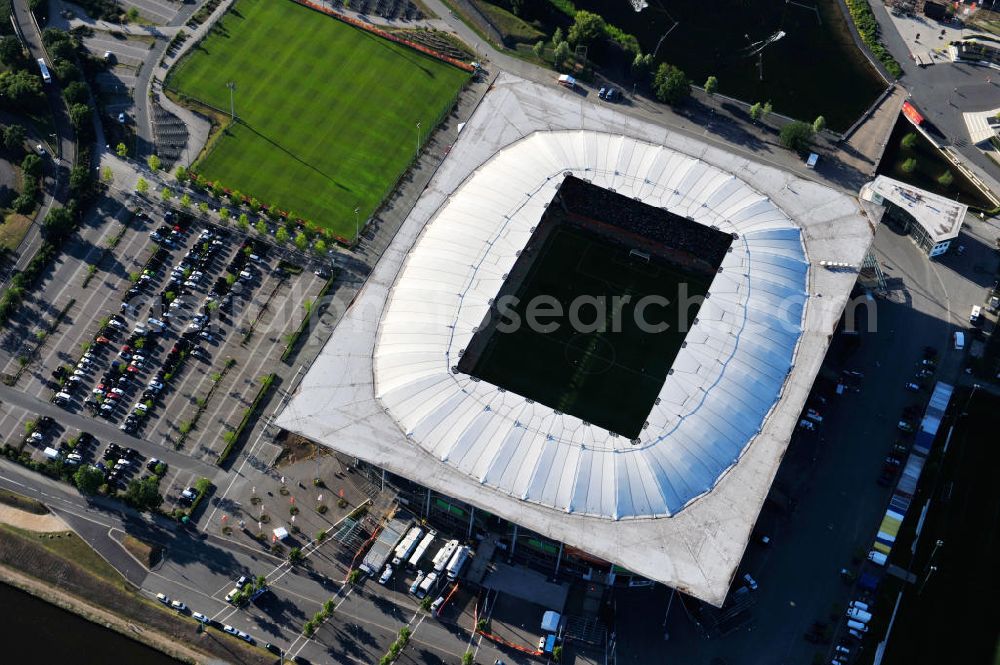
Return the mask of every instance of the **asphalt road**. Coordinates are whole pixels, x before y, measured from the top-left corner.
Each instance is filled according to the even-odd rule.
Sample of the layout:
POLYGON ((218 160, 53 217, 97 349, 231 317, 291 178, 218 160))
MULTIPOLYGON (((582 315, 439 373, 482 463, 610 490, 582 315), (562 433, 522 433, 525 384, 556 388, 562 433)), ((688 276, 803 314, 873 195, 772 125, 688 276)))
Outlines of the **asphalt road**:
MULTIPOLYGON (((54 81, 44 86, 46 96, 57 134, 56 140, 57 154, 52 156, 51 168, 53 172, 54 185, 46 198, 42 208, 18 249, 19 256, 14 269, 23 270, 33 257, 41 243, 40 222, 54 204, 65 204, 69 195, 69 172, 76 161, 76 151, 75 136, 65 103, 61 96, 61 89, 58 83, 54 81)), ((51 61, 43 46, 38 27, 30 13, 27 0, 14 0, 13 5, 14 18, 24 39, 32 61, 43 57, 51 69, 51 61)))

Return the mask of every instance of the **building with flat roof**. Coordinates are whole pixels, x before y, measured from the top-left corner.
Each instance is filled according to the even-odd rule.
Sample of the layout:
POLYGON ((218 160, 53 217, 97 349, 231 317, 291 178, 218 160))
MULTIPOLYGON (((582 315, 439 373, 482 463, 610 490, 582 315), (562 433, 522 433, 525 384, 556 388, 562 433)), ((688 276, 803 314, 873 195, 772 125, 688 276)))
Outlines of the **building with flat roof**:
POLYGON ((861 196, 864 200, 887 207, 886 215, 902 227, 918 247, 931 258, 946 252, 954 239, 958 237, 969 206, 888 177, 880 175, 862 187, 861 196))
POLYGON ((857 275, 851 270, 828 270, 820 262, 860 265, 873 238, 878 209, 858 198, 679 133, 622 115, 613 106, 584 103, 577 94, 502 74, 481 103, 276 422, 331 449, 350 462, 395 486, 412 511, 427 517, 438 511, 468 534, 492 527, 504 533, 509 556, 527 554, 559 571, 591 576, 619 571, 661 582, 721 606, 857 275), (629 321, 653 310, 669 328, 614 327, 617 314, 629 321), (537 297, 548 297, 544 331, 527 324, 537 297), (601 298, 625 293, 634 299, 601 311, 601 298), (702 292, 682 307, 672 308, 688 287, 702 292))

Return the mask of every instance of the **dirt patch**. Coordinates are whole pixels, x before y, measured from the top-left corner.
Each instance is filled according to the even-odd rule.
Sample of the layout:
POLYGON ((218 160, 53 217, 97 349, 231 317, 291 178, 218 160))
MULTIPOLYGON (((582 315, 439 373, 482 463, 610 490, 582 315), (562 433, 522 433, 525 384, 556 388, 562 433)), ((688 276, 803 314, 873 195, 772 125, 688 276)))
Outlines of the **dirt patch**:
POLYGON ((148 544, 130 535, 125 535, 122 544, 127 551, 148 569, 152 568, 159 563, 162 556, 162 548, 158 546, 148 544))
POLYGON ((42 503, 36 500, 5 489, 0 488, 0 504, 8 506, 37 515, 45 515, 49 514, 48 508, 42 503))
POLYGON ((285 432, 283 439, 279 436, 274 442, 282 447, 282 451, 275 463, 278 466, 287 466, 302 461, 311 460, 319 456, 327 454, 324 450, 309 440, 301 436, 285 432))
MULTIPOLYGON (((0 539, 0 573, 10 573, 10 577, 27 577, 40 582, 26 588, 4 576, 5 580, 48 601, 75 612, 88 619, 100 623, 186 662, 207 662, 214 658, 234 663, 261 665, 272 663, 274 658, 261 649, 252 648, 238 640, 213 629, 198 632, 199 626, 193 619, 171 612, 126 587, 124 580, 118 575, 117 582, 107 579, 103 570, 96 574, 88 566, 80 565, 81 558, 65 558, 44 545, 45 541, 8 527, 1 527, 3 535, 0 539), (195 649, 210 654, 213 658, 198 653, 195 649)), ((105 566, 111 568, 74 535, 64 540, 85 548, 105 566)))
POLYGON ((29 531, 42 533, 65 532, 69 526, 59 517, 51 514, 41 515, 5 505, 0 505, 0 523, 6 524, 29 531))

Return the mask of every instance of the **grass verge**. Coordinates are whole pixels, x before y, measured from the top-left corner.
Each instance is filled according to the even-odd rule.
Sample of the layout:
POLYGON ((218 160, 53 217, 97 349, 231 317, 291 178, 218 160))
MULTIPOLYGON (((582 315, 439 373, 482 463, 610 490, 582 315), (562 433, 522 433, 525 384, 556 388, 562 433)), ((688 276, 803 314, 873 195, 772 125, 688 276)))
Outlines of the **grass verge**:
POLYGON ((43 504, 35 499, 29 498, 8 490, 0 488, 0 503, 16 508, 23 511, 38 515, 45 515, 49 513, 48 508, 43 504))

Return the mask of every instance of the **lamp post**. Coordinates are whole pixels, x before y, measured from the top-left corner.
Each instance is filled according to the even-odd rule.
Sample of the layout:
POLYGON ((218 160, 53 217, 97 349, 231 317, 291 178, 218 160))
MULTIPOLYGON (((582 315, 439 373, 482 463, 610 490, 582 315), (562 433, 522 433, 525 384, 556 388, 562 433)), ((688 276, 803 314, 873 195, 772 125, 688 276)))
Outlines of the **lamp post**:
POLYGON ((420 133, 421 123, 417 121, 416 126, 416 154, 419 154, 420 146, 420 133))
POLYGON ((937 566, 931 565, 922 583, 918 592, 918 596, 921 595, 928 581, 933 573, 938 569, 937 566))
POLYGON ((359 216, 360 208, 356 207, 354 210, 356 221, 356 236, 355 241, 360 243, 360 235, 359 216))
POLYGON ((236 85, 235 81, 227 81, 226 85, 230 92, 231 108, 231 118, 234 123, 235 121, 234 96, 236 85))

